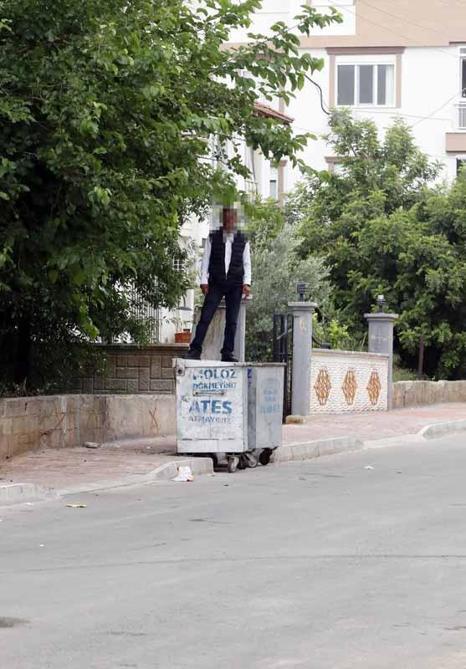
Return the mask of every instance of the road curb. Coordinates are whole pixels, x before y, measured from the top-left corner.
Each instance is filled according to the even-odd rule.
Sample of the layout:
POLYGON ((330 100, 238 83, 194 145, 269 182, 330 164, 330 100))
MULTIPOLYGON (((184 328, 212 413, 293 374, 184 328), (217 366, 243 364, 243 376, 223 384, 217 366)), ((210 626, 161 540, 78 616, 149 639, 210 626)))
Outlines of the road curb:
POLYGON ((153 483, 159 481, 167 481, 172 479, 177 475, 179 466, 189 466, 194 476, 214 474, 213 459, 206 457, 198 458, 184 458, 167 462, 142 476, 130 476, 124 479, 116 480, 101 481, 94 484, 85 484, 63 489, 48 489, 32 483, 17 483, 0 486, 0 506, 42 501, 64 497, 70 495, 89 493, 153 483))
POLYGON ((284 444, 275 451, 272 457, 271 462, 277 463, 312 459, 323 456, 345 452, 349 452, 363 449, 364 443, 359 439, 352 437, 340 437, 336 438, 324 439, 307 442, 301 442, 290 444, 284 444))
POLYGON ((172 479, 177 475, 179 466, 189 466, 194 476, 209 474, 213 474, 213 462, 211 458, 203 457, 199 458, 181 458, 178 460, 171 460, 143 475, 132 475, 120 480, 103 480, 93 485, 85 484, 64 489, 57 490, 57 495, 60 497, 77 494, 102 491, 149 484, 159 481, 167 481, 172 479))
POLYGON ((464 431, 466 431, 466 418, 461 420, 440 422, 425 426, 425 427, 418 432, 419 436, 426 440, 432 439, 464 431))
POLYGON ((0 485, 0 506, 5 506, 24 503, 32 501, 40 501, 42 500, 56 498, 57 496, 56 492, 32 483, 11 483, 11 484, 0 485))
POLYGON ((410 433, 393 437, 371 440, 363 440, 353 437, 342 437, 295 443, 283 445, 274 452, 271 462, 276 463, 307 460, 323 456, 372 448, 379 448, 400 445, 404 442, 419 443, 451 434, 466 431, 466 419, 436 423, 426 426, 416 433, 410 433))
POLYGON ((201 457, 197 458, 193 458, 174 460, 163 464, 155 469, 147 476, 150 481, 160 481, 173 479, 177 475, 179 466, 189 466, 194 476, 206 474, 213 474, 214 472, 212 459, 208 457, 201 457))
MULTIPOLYGON (((121 480, 101 481, 93 485, 84 485, 60 490, 48 489, 32 483, 13 483, 0 486, 0 506, 47 500, 74 494, 100 491, 170 480, 177 476, 179 466, 189 466, 194 476, 214 474, 213 461, 208 457, 194 457, 192 458, 181 458, 168 461, 143 476, 132 476, 121 480)), ((301 461, 342 453, 348 453, 371 448, 379 448, 400 445, 405 441, 421 444, 426 441, 455 433, 466 432, 466 419, 431 424, 426 426, 416 433, 381 439, 364 441, 355 437, 341 437, 285 444, 278 448, 272 455, 271 463, 279 464, 284 462, 301 461)))

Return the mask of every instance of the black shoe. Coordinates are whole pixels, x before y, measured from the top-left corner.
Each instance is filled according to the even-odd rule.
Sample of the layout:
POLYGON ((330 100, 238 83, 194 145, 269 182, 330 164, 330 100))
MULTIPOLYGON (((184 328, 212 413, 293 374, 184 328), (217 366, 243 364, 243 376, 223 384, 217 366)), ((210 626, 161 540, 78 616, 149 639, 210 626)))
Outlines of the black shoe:
POLYGON ((193 360, 200 360, 201 358, 201 352, 197 350, 193 349, 190 349, 186 355, 186 359, 193 360))
POLYGON ((222 354, 221 361, 224 362, 235 363, 239 362, 238 360, 233 354, 225 353, 226 354, 222 354))

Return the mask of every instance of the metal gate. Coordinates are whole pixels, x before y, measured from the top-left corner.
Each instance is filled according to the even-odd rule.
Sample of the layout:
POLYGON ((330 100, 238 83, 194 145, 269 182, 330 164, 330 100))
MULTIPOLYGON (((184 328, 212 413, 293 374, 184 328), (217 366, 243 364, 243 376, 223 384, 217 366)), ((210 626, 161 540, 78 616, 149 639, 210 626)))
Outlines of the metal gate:
POLYGON ((283 420, 285 421, 286 416, 291 414, 292 410, 292 366, 293 314, 273 314, 273 358, 274 362, 285 363, 284 390, 283 413, 283 420))

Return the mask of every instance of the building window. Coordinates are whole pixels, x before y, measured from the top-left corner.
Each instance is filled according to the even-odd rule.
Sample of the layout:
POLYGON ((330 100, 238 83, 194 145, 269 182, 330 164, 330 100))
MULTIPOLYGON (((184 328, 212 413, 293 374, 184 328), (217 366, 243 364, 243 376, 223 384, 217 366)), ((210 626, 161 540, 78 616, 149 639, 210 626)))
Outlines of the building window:
POLYGON ((269 183, 269 197, 278 200, 278 166, 270 166, 269 183))
POLYGON ((183 270, 183 263, 182 259, 178 258, 174 258, 173 261, 173 269, 177 272, 181 273, 183 270))
POLYGON ((327 166, 328 171, 333 173, 337 175, 345 175, 345 167, 342 161, 342 159, 336 156, 328 156, 325 158, 328 168, 327 166))
POLYGON ((457 130, 466 131, 466 48, 460 48, 460 97, 456 104, 457 112, 457 130))
POLYGON ((466 158, 462 157, 464 158, 457 158, 456 161, 456 171, 458 177, 462 171, 464 173, 466 174, 465 169, 466 171, 466 158))
POLYGON ((337 64, 337 104, 341 106, 394 106, 395 78, 395 69, 393 64, 337 64))
POLYGON ((245 144, 244 147, 245 155, 244 153, 245 165, 249 171, 249 176, 245 179, 244 188, 250 198, 254 199, 259 192, 258 187, 258 183, 260 183, 260 159, 254 148, 245 144))
POLYGON ((460 77, 461 97, 466 99, 466 48, 460 48, 460 77))

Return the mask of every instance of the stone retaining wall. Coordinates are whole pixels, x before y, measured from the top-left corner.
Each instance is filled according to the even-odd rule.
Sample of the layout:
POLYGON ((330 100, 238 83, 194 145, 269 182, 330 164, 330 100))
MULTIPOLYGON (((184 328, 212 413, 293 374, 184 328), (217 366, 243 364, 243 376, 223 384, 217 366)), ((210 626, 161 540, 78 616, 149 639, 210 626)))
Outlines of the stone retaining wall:
POLYGON ((152 394, 124 395, 63 395, 0 399, 0 461, 26 451, 41 447, 53 447, 57 448, 81 445, 85 441, 109 441, 121 438, 142 437, 154 437, 166 434, 173 434, 176 430, 176 408, 174 395, 166 395, 160 396, 152 394))
POLYGON ((392 405, 394 409, 415 406, 437 404, 449 402, 466 402, 466 380, 460 381, 409 381, 397 382, 393 384, 393 390, 392 405))
POLYGON ((388 355, 372 353, 318 349, 313 349, 311 361, 311 413, 352 413, 370 411, 386 411, 388 404, 388 371, 389 359, 388 355))
POLYGON ((175 390, 174 374, 171 361, 175 358, 183 356, 189 347, 183 344, 166 346, 162 345, 151 345, 141 347, 125 344, 109 346, 97 346, 98 358, 98 364, 104 364, 104 372, 100 373, 91 368, 78 379, 74 379, 72 387, 75 392, 91 394, 98 393, 136 393, 140 394, 157 393, 164 393, 173 394, 175 390))

